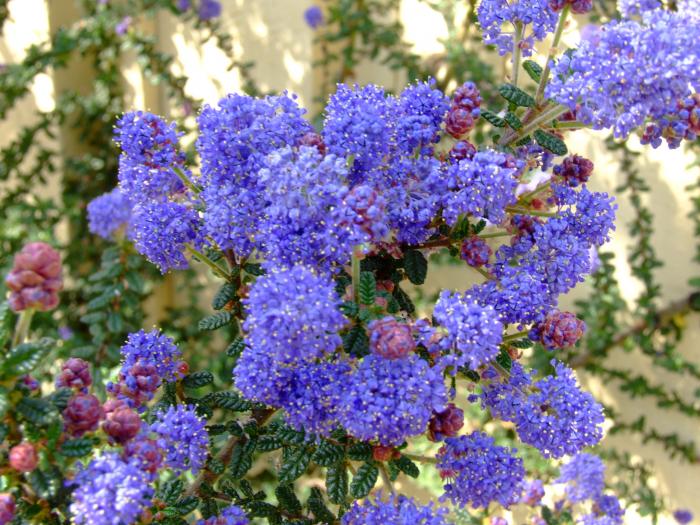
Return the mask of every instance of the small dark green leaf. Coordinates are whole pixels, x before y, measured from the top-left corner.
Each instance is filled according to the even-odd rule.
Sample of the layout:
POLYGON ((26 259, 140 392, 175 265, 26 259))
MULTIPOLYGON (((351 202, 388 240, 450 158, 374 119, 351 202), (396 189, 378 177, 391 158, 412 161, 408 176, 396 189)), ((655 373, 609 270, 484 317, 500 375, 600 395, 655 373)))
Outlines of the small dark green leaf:
POLYGON ((504 117, 504 119, 512 129, 517 130, 522 128, 522 123, 518 116, 511 112, 507 112, 504 117))
POLYGON ((284 449, 282 465, 280 466, 279 477, 280 483, 289 483, 300 477, 306 470, 311 460, 310 455, 306 449, 302 447, 295 449, 284 449))
POLYGON ((540 81, 542 70, 541 66, 535 62, 531 60, 525 60, 522 65, 526 72, 530 77, 533 81, 538 82, 540 81))
POLYGON ((184 377, 182 381, 184 386, 187 388, 199 388, 207 385, 213 382, 214 378, 212 373, 208 371, 199 371, 188 375, 184 377))
POLYGON ((252 466, 252 452, 248 444, 239 442, 234 448, 229 466, 229 475, 234 479, 241 479, 252 466))
POLYGON ((361 272, 359 286, 359 298, 361 303, 365 305, 370 305, 374 304, 376 296, 376 281, 373 272, 361 272))
POLYGON ((348 492, 348 475, 345 463, 342 463, 327 469, 326 483, 326 487, 329 499, 332 503, 341 504, 345 502, 345 499, 348 492))
POLYGON ((21 344, 16 347, 11 349, 4 357, 0 366, 0 371, 5 375, 12 377, 29 373, 36 367, 39 363, 51 350, 54 344, 53 340, 48 338, 44 338, 39 341, 21 344))
POLYGON ((372 457, 372 447, 367 443, 363 442, 359 442, 352 445, 348 448, 348 457, 353 460, 358 461, 369 461, 372 457))
POLYGON ((283 446, 283 442, 274 436, 267 435, 263 435, 258 439, 256 447, 259 451, 267 452, 279 449, 283 446))
POLYGON ((334 523, 336 519, 335 515, 328 509, 324 502, 322 492, 316 487, 312 487, 311 493, 307 502, 307 506, 317 521, 328 525, 334 523))
POLYGON ((27 420, 39 426, 43 426, 49 422, 52 416, 56 415, 56 410, 54 406, 44 399, 30 398, 25 397, 20 400, 16 407, 18 412, 27 420))
POLYGON ((244 271, 249 274, 251 275, 258 276, 262 275, 265 273, 262 267, 259 263, 247 263, 244 267, 244 271))
POLYGON ((27 477, 30 484, 35 493, 42 499, 49 499, 55 496, 60 486, 61 481, 56 472, 51 472, 39 469, 36 469, 28 474, 27 477))
POLYGON ((511 84, 504 84, 499 88, 499 92, 503 98, 518 106, 525 107, 535 107, 535 99, 523 90, 511 84))
POLYGON ((281 518, 278 509, 272 504, 262 501, 253 501, 247 504, 248 514, 252 517, 264 517, 269 519, 271 523, 280 523, 281 518))
POLYGON ((233 342, 230 343, 226 350, 226 352, 229 357, 233 357, 238 358, 242 352, 245 348, 245 343, 243 337, 236 337, 233 342))
POLYGON ((415 463, 405 456, 402 456, 396 460, 391 461, 398 467, 399 471, 400 470, 407 475, 413 478, 417 478, 421 472, 415 463))
POLYGON ((214 297, 212 301, 212 308, 215 310, 221 310, 225 305, 236 297, 236 290, 235 286, 231 283, 225 283, 217 292, 214 297))
POLYGON ((275 434, 277 438, 281 440, 284 444, 289 445, 301 445, 305 443, 306 439, 306 435, 304 431, 298 431, 286 425, 281 425, 277 430, 275 434))
POLYGON ((367 496, 375 485, 378 477, 379 472, 377 467, 374 463, 366 462, 358 468, 356 473, 353 477, 350 487, 350 492, 353 497, 357 499, 367 496))
POLYGON ((525 338, 514 340, 509 342, 508 344, 516 348, 523 349, 531 348, 534 344, 533 341, 526 337, 525 338))
POLYGON ((163 484, 158 493, 157 498, 169 505, 173 505, 176 501, 177 502, 184 489, 184 481, 177 479, 163 484))
POLYGON ((482 232, 484 228, 485 228, 487 223, 484 219, 481 219, 477 224, 473 225, 472 230, 473 234, 477 235, 482 232))
POLYGON ((297 515, 301 514, 302 506, 293 489, 290 485, 283 484, 276 486, 275 493, 280 507, 284 508, 285 512, 293 515, 297 515))
POLYGON ((206 317, 200 320, 198 324, 199 331, 210 331, 218 329, 224 326, 230 322, 232 318, 232 314, 227 311, 222 311, 215 314, 206 317))
POLYGON ((92 450, 95 444, 93 438, 83 437, 81 438, 71 439, 63 442, 59 450, 60 454, 67 457, 83 457, 89 454, 92 450))
POLYGON ((177 501, 171 508, 176 509, 180 516, 184 516, 190 513, 195 510, 198 506, 199 502, 198 498, 194 496, 188 496, 177 501))
POLYGON ((369 352, 369 339, 364 327, 360 325, 356 325, 343 335, 343 346, 346 352, 351 355, 357 357, 362 357, 369 352))
POLYGON ((393 296, 397 301, 401 309, 402 310, 408 313, 412 313, 415 311, 415 307, 412 301, 406 292, 398 285, 396 285, 393 292, 393 296))
POLYGON ((250 402, 244 399, 241 395, 236 392, 230 391, 219 391, 211 394, 207 396, 207 400, 215 407, 240 412, 250 410, 251 406, 250 402))
POLYGON ((319 465, 328 467, 333 465, 344 459, 344 448, 336 444, 326 440, 322 440, 318 446, 312 457, 312 460, 319 465))
POLYGON ((413 284, 420 285, 424 283, 426 278, 428 265, 425 257, 419 250, 408 250, 404 256, 404 262, 406 273, 409 279, 413 284))
POLYGON ((487 110, 481 110, 481 116, 495 127, 506 127, 506 121, 495 113, 491 111, 487 110))
POLYGON ((499 355, 496 358, 497 363, 501 365, 505 370, 510 371, 512 366, 512 359, 508 353, 504 348, 501 348, 499 355))
POLYGON ((550 133, 540 130, 536 130, 533 135, 538 144, 549 151, 557 155, 565 155, 568 151, 566 144, 561 139, 550 133))

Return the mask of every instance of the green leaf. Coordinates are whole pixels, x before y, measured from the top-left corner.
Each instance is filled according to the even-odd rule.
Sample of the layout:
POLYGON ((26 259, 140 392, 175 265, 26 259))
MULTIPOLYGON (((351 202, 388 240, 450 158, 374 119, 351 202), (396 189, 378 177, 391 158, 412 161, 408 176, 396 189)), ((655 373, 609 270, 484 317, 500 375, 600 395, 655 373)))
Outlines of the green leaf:
POLYGON ((319 465, 328 467, 333 465, 344 459, 345 453, 343 447, 327 440, 322 440, 312 456, 312 460, 319 465))
POLYGON ((50 403, 43 399, 25 397, 20 400, 16 407, 19 414, 21 414, 24 418, 38 426, 43 426, 47 424, 53 416, 57 414, 55 407, 50 403))
POLYGON ((481 110, 481 116, 495 127, 506 127, 506 121, 495 113, 491 111, 487 110, 481 110))
POLYGON ((420 471, 417 465, 407 457, 402 455, 401 457, 397 459, 392 461, 402 472, 409 476, 413 478, 418 478, 420 471))
POLYGON ((281 519, 279 511, 274 505, 263 501, 253 501, 247 504, 247 508, 249 516, 254 517, 263 517, 268 518, 270 524, 275 523, 280 523, 280 519, 281 519))
POLYGON ((283 446, 283 442, 274 436, 265 435, 258 438, 256 448, 260 451, 267 452, 279 449, 283 446))
POLYGON ((329 510, 325 504, 322 493, 318 487, 313 487, 307 503, 307 507, 311 512, 316 520, 324 524, 331 524, 335 522, 336 518, 334 514, 329 510))
POLYGON ((242 352, 245 348, 245 342, 243 338, 239 336, 235 338, 233 342, 230 343, 226 350, 226 354, 230 357, 238 358, 242 352))
POLYGON ((406 292, 397 284, 393 291, 393 295, 402 310, 408 313, 412 313, 415 311, 415 307, 412 301, 406 292))
POLYGON ((348 492, 348 475, 345 463, 342 463, 327 469, 326 483, 326 487, 329 499, 332 503, 339 504, 345 503, 345 499, 348 492))
POLYGON ((295 449, 284 449, 282 465, 281 465, 279 473, 279 479, 280 483, 289 483, 300 477, 306 470, 311 460, 310 455, 306 449, 302 447, 295 449))
POLYGON ((359 442, 352 445, 348 448, 348 457, 353 460, 358 461, 369 461, 372 457, 372 447, 367 443, 363 442, 359 442))
POLYGON ((230 322, 232 318, 232 314, 228 311, 222 311, 215 314, 213 314, 204 318, 199 321, 198 325, 199 331, 212 331, 220 328, 224 326, 230 322))
POLYGON ((541 130, 536 130, 533 134, 535 140, 540 146, 557 155, 565 155, 568 151, 566 144, 559 138, 552 134, 541 130))
POLYGON ((419 285, 424 284, 427 273, 428 264, 426 259, 420 251, 416 250, 408 250, 404 256, 404 262, 406 273, 409 279, 414 284, 419 285))
POLYGON ((189 496, 179 500, 173 505, 169 508, 174 510, 179 516, 184 516, 194 511, 198 507, 199 503, 199 499, 195 496, 189 496))
POLYGON ((214 378, 213 374, 208 371, 199 371, 188 375, 184 377, 182 381, 184 386, 187 388, 199 388, 207 385, 213 382, 214 378))
POLYGON ((4 441, 8 434, 10 429, 8 425, 4 423, 0 423, 0 444, 4 441))
POLYGON ((374 463, 366 462, 358 468, 356 473, 353 477, 350 487, 350 494, 357 499, 362 498, 368 495, 376 484, 379 472, 377 467, 374 463))
POLYGON ((533 81, 538 82, 540 81, 542 70, 541 66, 535 62, 531 60, 525 60, 522 64, 526 72, 530 77, 533 81))
POLYGON ((504 84, 499 88, 499 92, 503 98, 518 106, 525 107, 535 107, 535 99, 523 90, 511 84, 504 84))
POLYGON ((61 480, 57 472, 51 470, 51 472, 39 469, 36 469, 27 475, 28 480, 35 493, 42 499, 50 499, 56 495, 61 485, 61 480))
POLYGON ((361 272, 359 286, 359 294, 360 302, 365 305, 370 305, 374 304, 376 296, 376 281, 373 272, 361 272))
POLYGON ((231 283, 225 283, 218 291, 215 295, 212 301, 212 308, 215 310, 221 310, 229 302, 236 298, 236 287, 231 283))
POLYGON ((0 386, 0 420, 5 415, 9 407, 9 403, 8 392, 7 388, 0 386))
POLYGON ((243 268, 245 272, 251 275, 258 276, 262 275, 265 273, 262 267, 259 263, 246 263, 243 268))
POLYGON ((362 357, 369 352, 369 339, 364 327, 360 325, 356 325, 343 335, 343 346, 346 352, 351 355, 357 357, 362 357))
POLYGON ((231 460, 229 464, 229 475, 234 479, 241 479, 252 466, 252 451, 248 442, 244 443, 240 442, 235 445, 233 450, 231 460))
POLYGON ((207 396, 207 400, 216 408, 221 408, 233 411, 240 412, 246 411, 251 409, 251 403, 243 398, 241 395, 236 392, 230 391, 222 391, 220 392, 216 392, 207 396))
POLYGON ((502 366, 505 370, 510 371, 512 366, 512 359, 506 350, 502 346, 499 354, 496 358, 496 362, 502 366))
POLYGON ((304 431, 298 431, 290 427, 285 425, 281 425, 276 431, 275 435, 279 439, 286 445, 301 445, 305 443, 306 439, 306 435, 304 431))
POLYGON ((7 302, 0 303, 0 348, 3 348, 7 342, 10 338, 12 333, 11 317, 11 311, 7 302))
POLYGON ((180 479, 177 479, 164 483, 161 487, 156 497, 170 506, 177 502, 184 489, 184 481, 180 479))
POLYGON ((472 230, 473 234, 477 235, 483 231, 487 224, 485 220, 481 219, 479 222, 474 225, 473 224, 472 230))
POLYGON ((504 119, 512 129, 517 130, 522 128, 522 123, 518 116, 511 112, 507 112, 504 117, 504 119))
POLYGON ((532 340, 531 340, 527 337, 523 337, 525 338, 509 341, 508 344, 516 348, 523 349, 531 348, 534 344, 532 340))
POLYGON ((5 376, 13 377, 30 373, 51 350, 54 345, 54 340, 47 338, 43 338, 38 341, 21 344, 9 351, 4 358, 0 367, 0 371, 5 376))
POLYGON ((59 450, 60 454, 67 457, 83 457, 91 453, 95 443, 94 439, 86 437, 71 439, 63 442, 59 450))
POLYGON ((301 515, 302 505, 294 492, 292 486, 285 484, 276 486, 275 493, 280 507, 284 508, 284 512, 294 515, 301 515))

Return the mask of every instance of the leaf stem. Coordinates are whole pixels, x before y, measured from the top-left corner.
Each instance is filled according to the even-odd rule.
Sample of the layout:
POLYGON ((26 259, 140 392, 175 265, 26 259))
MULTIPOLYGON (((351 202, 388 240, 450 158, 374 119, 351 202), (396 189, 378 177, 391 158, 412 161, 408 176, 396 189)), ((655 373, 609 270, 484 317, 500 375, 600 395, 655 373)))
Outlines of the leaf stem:
POLYGON ((436 464, 437 462, 437 458, 432 457, 428 457, 415 454, 402 453, 404 454, 402 455, 406 457, 409 459, 422 463, 436 464))
POLYGON ((512 84, 517 87, 519 78, 519 74, 522 51, 520 45, 524 35, 524 26, 522 22, 516 22, 515 27, 515 38, 513 54, 512 69, 512 84))
POLYGON ((200 194, 202 190, 192 182, 180 168, 173 166, 172 168, 175 173, 181 180, 186 187, 196 194, 200 194))
POLYGON ((548 212, 517 207, 518 206, 510 206, 505 208, 507 212, 512 213, 524 215, 528 215, 546 217, 553 217, 557 216, 557 212, 548 212))
POLYGON ((527 336, 528 336, 528 331, 522 331, 513 334, 509 334, 503 337, 502 342, 508 342, 523 338, 527 336))
POLYGON ((360 258, 362 254, 361 247, 358 245, 353 248, 351 260, 351 271, 352 283, 353 299, 359 306, 360 302, 359 297, 359 292, 361 271, 361 267, 360 258))
POLYGON ((214 273, 227 280, 229 280, 230 277, 227 271, 218 265, 208 257, 201 252, 190 245, 186 244, 185 246, 187 251, 189 252, 199 260, 211 268, 214 273))
POLYGON ((477 235, 481 238, 493 238, 512 235, 511 232, 505 231, 498 231, 496 232, 484 233, 477 235))
POLYGON ((558 48, 570 9, 569 3, 565 5, 561 12, 555 31, 553 40, 549 50, 545 66, 539 81, 535 97, 536 103, 539 104, 542 100, 544 95, 544 91, 550 75, 551 69, 550 65, 552 60, 558 53, 558 48))
POLYGON ((383 485, 389 489, 392 495, 392 496, 396 497, 396 491, 384 464, 380 462, 379 466, 379 470, 383 481, 383 485))
POLYGON ((18 317, 12 341, 12 346, 13 348, 21 344, 26 340, 34 313, 34 308, 29 308, 22 311, 18 317))

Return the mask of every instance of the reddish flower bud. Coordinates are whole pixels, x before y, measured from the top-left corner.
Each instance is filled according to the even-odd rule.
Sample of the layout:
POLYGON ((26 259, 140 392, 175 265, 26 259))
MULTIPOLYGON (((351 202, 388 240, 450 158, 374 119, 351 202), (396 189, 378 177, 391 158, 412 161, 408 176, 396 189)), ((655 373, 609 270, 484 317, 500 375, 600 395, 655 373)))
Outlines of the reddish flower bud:
POLYGON ((125 459, 130 460, 137 461, 142 470, 154 475, 157 473, 163 462, 163 456, 162 449, 154 439, 143 438, 139 438, 127 442, 124 447, 123 454, 125 459))
POLYGON ((475 154, 477 150, 475 146, 469 142, 464 140, 462 140, 455 143, 450 152, 450 156, 452 159, 457 161, 465 159, 471 159, 475 154))
POLYGON ((473 129, 474 125, 474 119, 469 111, 460 107, 452 107, 448 113, 445 121, 446 131, 455 138, 459 139, 473 129))
POLYGON ((585 323, 570 312, 553 311, 548 314, 543 322, 531 330, 530 334, 530 338, 534 340, 539 341, 549 350, 561 349, 572 346, 581 338, 586 328, 585 323))
POLYGON ((564 159, 561 165, 555 166, 553 170, 554 174, 562 178, 569 186, 574 187, 587 182, 594 169, 593 163, 589 160, 578 155, 572 155, 564 159))
POLYGON ((21 381, 24 386, 31 391, 38 390, 40 386, 38 381, 30 375, 25 375, 21 377, 21 381))
POLYGON ((6 284, 11 292, 9 300, 9 304, 13 311, 18 312, 30 308, 45 311, 55 308, 59 302, 58 293, 62 288, 61 262, 59 253, 46 243, 34 242, 24 246, 22 250, 15 255, 14 264, 11 271, 6 278, 6 284))
POLYGON ((482 97, 480 96, 480 92, 475 83, 471 82, 466 82, 454 91, 453 98, 453 105, 469 110, 471 114, 475 118, 479 116, 479 109, 482 102, 482 97))
POLYGON ((96 430, 100 421, 104 416, 104 411, 98 399, 94 396, 90 394, 76 394, 69 399, 67 407, 63 412, 65 431, 74 436, 80 437, 86 432, 96 430))
POLYGON ((38 457, 35 447, 30 442, 23 442, 12 448, 9 453, 9 463, 12 468, 20 472, 31 472, 37 467, 38 457))
POLYGON ((315 132, 308 132, 300 139, 300 146, 306 146, 315 147, 321 155, 325 155, 327 150, 326 146, 321 135, 315 132))
POLYGON ((429 423, 428 436, 431 441, 440 441, 446 437, 455 437, 464 424, 464 414, 462 410, 452 403, 449 403, 443 411, 439 412, 434 412, 429 423))
POLYGON ((141 427, 141 420, 138 414, 126 405, 115 408, 108 406, 109 402, 105 404, 105 412, 107 412, 107 416, 102 426, 104 431, 109 437, 111 442, 115 442, 119 444, 123 444, 135 437, 138 434, 141 427))
POLYGON ((11 494, 7 493, 0 493, 0 525, 5 525, 12 521, 14 518, 16 508, 15 504, 14 499, 11 494))
POLYGON ((62 367, 62 370, 56 380, 56 388, 74 388, 81 391, 86 392, 88 387, 92 384, 92 380, 88 363, 80 358, 69 358, 62 367))
POLYGON ((469 265, 475 267, 481 267, 488 263, 492 253, 492 250, 485 240, 477 236, 472 236, 464 240, 461 247, 461 257, 469 265))
POLYGON ((382 319, 373 321, 367 326, 370 332, 370 350, 375 354, 388 359, 398 359, 406 356, 415 350, 415 341, 412 334, 412 328, 408 325, 399 323, 394 317, 386 317, 382 319))
POLYGON ((401 454, 392 447, 388 446, 376 445, 372 450, 373 460, 383 462, 393 459, 397 458, 401 454))

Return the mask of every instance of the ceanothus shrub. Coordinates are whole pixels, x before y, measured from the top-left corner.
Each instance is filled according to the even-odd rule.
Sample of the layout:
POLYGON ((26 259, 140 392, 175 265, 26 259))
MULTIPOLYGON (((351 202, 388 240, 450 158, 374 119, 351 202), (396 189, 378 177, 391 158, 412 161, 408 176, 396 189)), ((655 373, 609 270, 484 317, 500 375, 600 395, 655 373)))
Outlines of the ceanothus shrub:
MULTIPOLYGON (((454 522, 454 511, 483 513, 525 504, 534 523, 622 524, 625 504, 606 491, 603 462, 588 451, 603 439, 604 410, 556 353, 576 345, 586 329, 582 321, 558 308, 558 300, 594 270, 594 254, 613 231, 616 206, 613 197, 587 188, 594 164, 579 155, 568 155, 565 136, 579 127, 612 128, 622 137, 637 129, 655 147, 663 136, 672 147, 697 133, 698 26, 692 17, 658 9, 628 8, 634 19, 607 24, 553 63, 520 62, 552 31, 556 50, 569 12, 586 12, 592 5, 585 1, 482 1, 477 13, 487 42, 514 56, 511 82, 499 88, 508 110, 487 111, 477 86, 468 82, 448 96, 429 82, 416 82, 394 97, 376 85, 340 85, 327 103, 322 129, 314 130, 294 96, 287 93, 258 98, 233 93, 198 113, 197 164, 188 163, 175 126, 148 112, 127 112, 115 126, 115 141, 121 149, 119 187, 88 205, 88 221, 94 234, 130 243, 164 273, 202 263, 222 282, 212 306, 217 312, 199 322, 202 330, 223 329, 231 339, 225 355, 232 377, 224 382, 206 370, 190 371, 177 342, 156 328, 131 333, 121 348, 122 364, 107 384, 91 375, 90 364, 75 356, 60 364, 53 393, 42 394, 30 374, 51 351, 51 341, 29 338, 32 313, 55 308, 61 286, 59 255, 49 246, 33 243, 20 252, 8 277, 9 307, 20 316, 0 371, 3 450, 8 454, 0 484, 0 523, 167 524, 325 523, 340 524, 445 524, 454 522), (441 291, 430 318, 420 317, 406 287, 426 282, 429 255, 441 251, 473 270, 480 283, 441 291), (419 477, 419 464, 434 465, 445 486, 440 500, 426 506, 397 492, 393 482, 401 476, 419 477), (271 452, 279 469, 273 495, 255 489, 248 474, 256 458, 271 452), (468 417, 476 409, 506 423, 517 438, 507 447, 468 417), (564 463, 559 476, 542 479, 525 467, 534 452, 544 461, 564 463), (496 129, 491 146, 475 148, 468 136, 481 118, 496 129), (547 350, 551 368, 534 371, 522 351, 537 343, 547 350), (325 486, 305 491, 293 483, 311 469, 324 473, 325 486), (532 95, 517 86, 521 68, 539 84, 532 95), (564 484, 553 510, 542 505, 544 494, 564 484), (416 442, 437 442, 432 456, 416 453, 416 442)), ((214 2, 200 2, 202 18, 219 14, 214 2)), ((322 24, 322 12, 315 12, 309 24, 322 24)))

